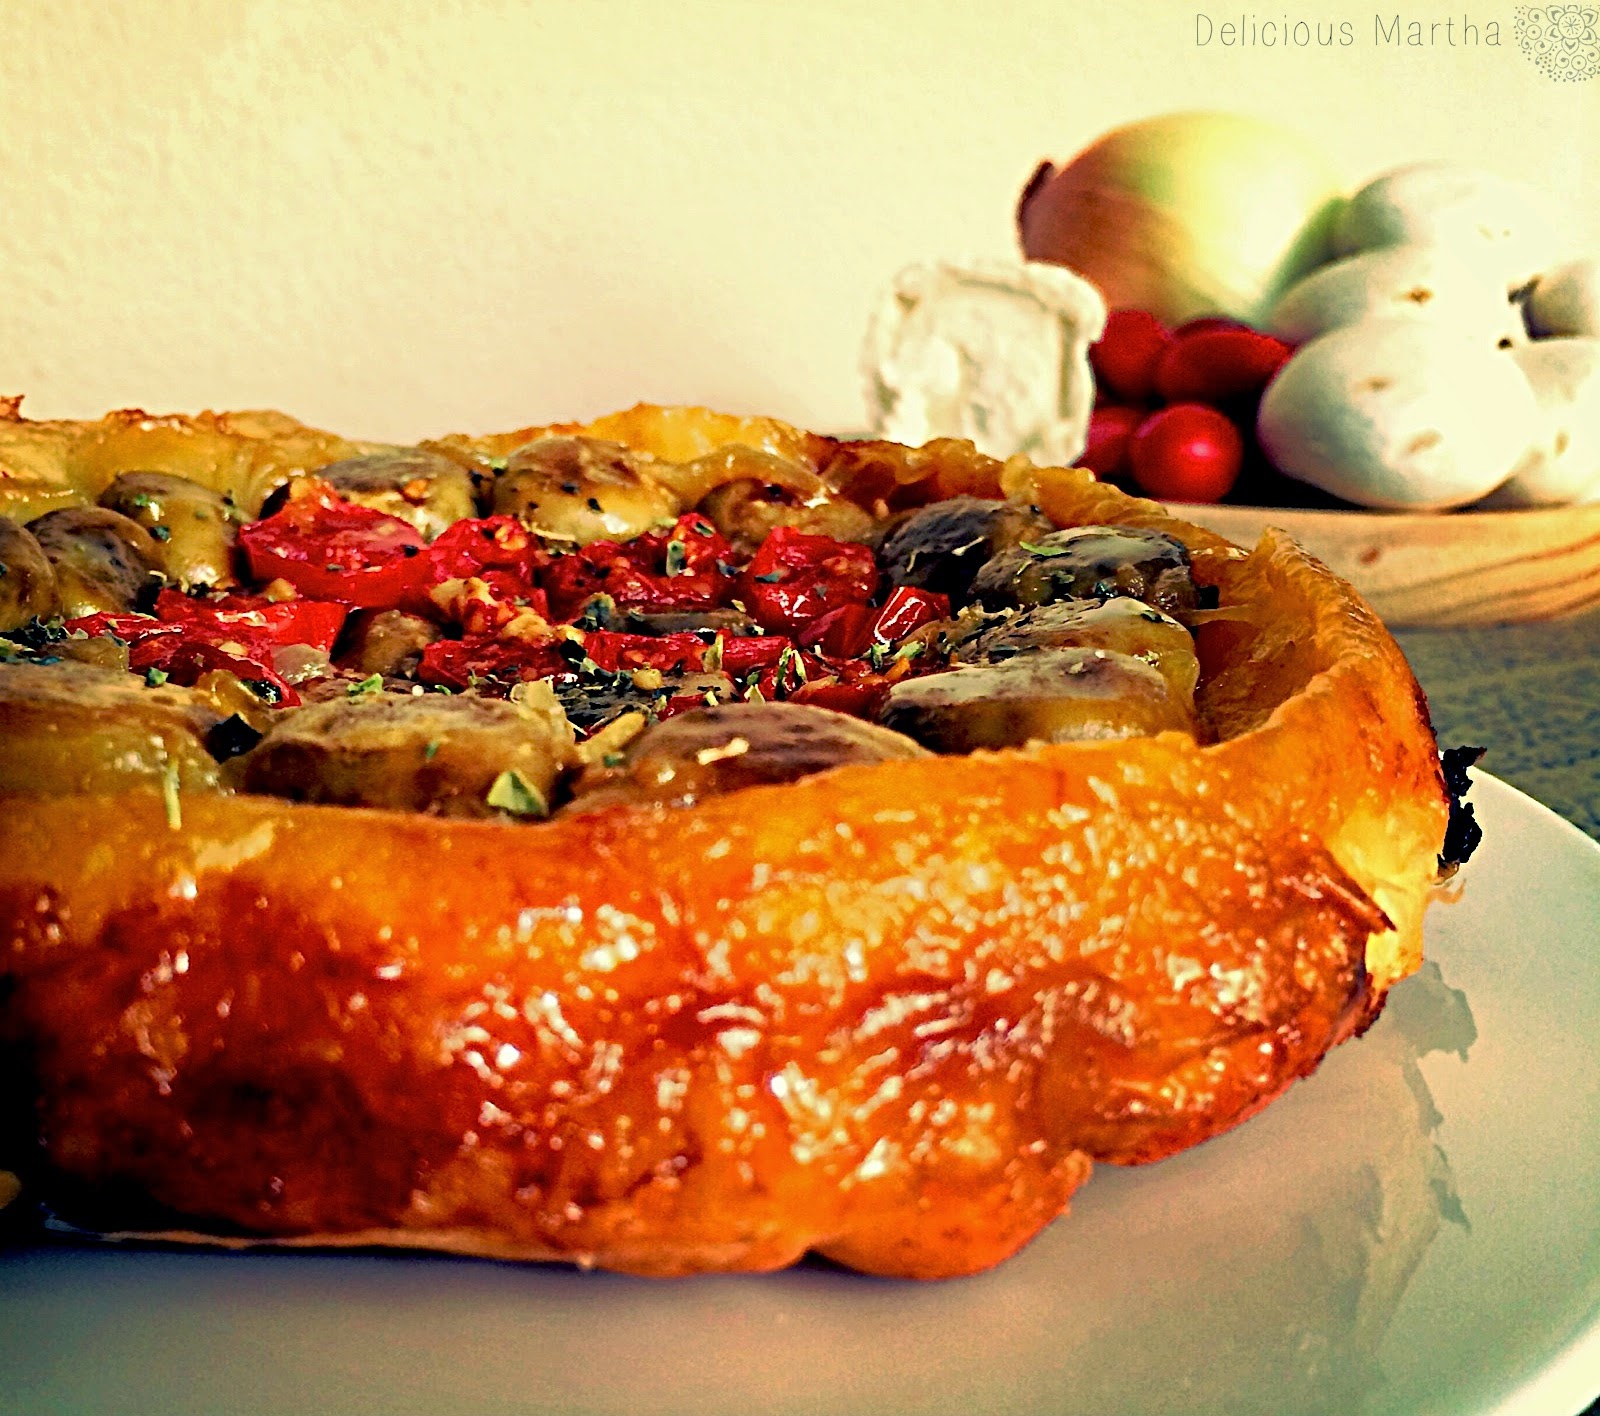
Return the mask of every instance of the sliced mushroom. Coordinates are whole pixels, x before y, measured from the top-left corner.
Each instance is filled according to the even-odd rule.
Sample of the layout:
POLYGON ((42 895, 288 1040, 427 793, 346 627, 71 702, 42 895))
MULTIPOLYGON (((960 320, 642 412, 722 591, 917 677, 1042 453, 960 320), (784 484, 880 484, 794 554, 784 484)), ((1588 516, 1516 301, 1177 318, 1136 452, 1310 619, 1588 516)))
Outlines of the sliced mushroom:
POLYGON ((337 660, 341 667, 366 677, 373 674, 400 676, 414 669, 427 645, 441 638, 443 632, 430 621, 406 612, 391 610, 358 610, 346 621, 337 660))
POLYGON ((655 725, 638 734, 609 766, 604 760, 585 769, 576 781, 570 810, 587 812, 620 805, 657 804, 684 807, 704 798, 752 786, 789 782, 838 766, 926 757, 926 752, 902 735, 832 710, 786 703, 738 704, 683 713, 655 725))
POLYGON ((102 507, 71 507, 49 512, 27 526, 54 568, 60 613, 69 618, 103 611, 120 612, 132 609, 140 592, 154 575, 159 577, 160 547, 144 527, 117 512, 102 507))
POLYGON ((707 631, 743 638, 760 632, 757 622, 748 614, 732 609, 722 609, 687 611, 648 611, 630 608, 624 612, 618 627, 626 632, 659 635, 683 632, 707 631))
POLYGON ((707 495, 697 506, 740 555, 752 556, 769 534, 781 525, 809 534, 827 535, 841 541, 867 542, 873 538, 876 522, 868 511, 847 499, 829 495, 806 497, 777 483, 746 479, 727 482, 707 495))
POLYGON ((0 792, 52 795, 115 793, 137 787, 165 786, 172 790, 215 789, 219 780, 217 765, 206 747, 207 736, 223 718, 198 692, 173 685, 152 687, 124 670, 68 660, 59 663, 0 663, 0 792))
POLYGON ((1131 596, 1172 615, 1196 608, 1200 597, 1192 576, 1188 550, 1181 542, 1163 533, 1140 528, 1111 526, 1084 526, 1061 530, 1018 544, 987 561, 973 579, 972 592, 988 609, 1037 605, 1063 599, 1109 599, 1116 596, 1131 596))
POLYGON ((1021 746, 1028 743, 1118 739, 1174 730, 1194 733, 1194 717, 1158 670, 1138 659, 1100 649, 1059 647, 899 682, 891 690, 881 718, 884 724, 936 752, 950 754, 1021 746))
POLYGON ((305 801, 417 811, 453 817, 492 817, 502 810, 531 817, 547 814, 559 776, 573 756, 573 731, 550 693, 517 702, 479 697, 355 692, 309 704, 283 714, 243 763, 241 782, 245 790, 305 801))
POLYGON ((1146 662, 1161 673, 1179 702, 1191 706, 1199 673, 1195 643, 1189 632, 1177 621, 1151 606, 1130 597, 1119 596, 1103 601, 1069 599, 1038 606, 995 619, 979 635, 957 647, 956 658, 965 661, 996 661, 1043 649, 1075 647, 1106 650, 1146 662))
POLYGON ((58 599, 55 572, 50 560, 31 531, 9 517, 0 516, 0 634, 18 629, 34 618, 47 618, 56 612, 58 599))
POLYGON ((419 448, 404 448, 343 460, 320 469, 314 474, 331 485, 340 497, 409 522, 430 542, 456 521, 477 515, 474 481, 467 467, 446 455, 419 448))
POLYGON ((540 537, 583 544, 602 539, 628 540, 678 516, 682 506, 676 494, 650 474, 650 459, 616 442, 576 436, 548 436, 529 443, 511 455, 493 490, 493 511, 517 516, 540 537))
POLYGON ((940 592, 959 605, 971 598, 973 575, 989 560, 1023 541, 1038 541, 1055 532, 1055 525, 1034 507, 1015 502, 960 496, 926 506, 909 514, 885 539, 879 553, 886 573, 894 584, 940 592))
POLYGON ((156 564, 166 577, 184 588, 199 585, 227 588, 238 584, 232 568, 238 513, 223 495, 188 478, 162 472, 129 472, 116 476, 99 499, 101 506, 125 516, 149 531, 155 544, 156 564))

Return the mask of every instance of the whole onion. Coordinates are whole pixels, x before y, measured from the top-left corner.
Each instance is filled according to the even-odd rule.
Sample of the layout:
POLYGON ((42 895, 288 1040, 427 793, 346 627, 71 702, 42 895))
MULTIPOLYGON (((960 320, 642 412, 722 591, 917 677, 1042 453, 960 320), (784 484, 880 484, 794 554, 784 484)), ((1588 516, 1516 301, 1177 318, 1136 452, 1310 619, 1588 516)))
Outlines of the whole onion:
POLYGON ((1065 265, 1097 284, 1109 307, 1145 309, 1171 325, 1203 314, 1221 314, 1257 324, 1285 287, 1327 258, 1329 232, 1341 204, 1339 185, 1320 153, 1300 137, 1271 123, 1234 114, 1201 112, 1164 115, 1136 122, 1104 135, 1060 169, 1044 162, 1023 191, 1016 216, 1025 257, 1065 265))

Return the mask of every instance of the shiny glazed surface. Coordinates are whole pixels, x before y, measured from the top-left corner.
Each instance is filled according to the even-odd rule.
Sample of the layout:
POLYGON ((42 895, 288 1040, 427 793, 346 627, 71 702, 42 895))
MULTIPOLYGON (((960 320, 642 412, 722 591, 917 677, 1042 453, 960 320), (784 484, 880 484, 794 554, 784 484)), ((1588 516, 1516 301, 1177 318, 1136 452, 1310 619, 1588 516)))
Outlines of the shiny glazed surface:
POLYGON ((870 1272, 936 1277, 983 1269, 1015 1251, 1061 1211, 1092 1160, 1153 1160, 1234 1125, 1373 1015, 1387 986, 1413 968, 1445 810, 1431 738, 1411 677, 1388 635, 1353 595, 1289 545, 1270 538, 1250 556, 1074 473, 1004 469, 958 445, 848 445, 688 410, 639 409, 589 430, 667 456, 701 455, 722 438, 798 448, 866 501, 997 492, 1013 476, 1056 522, 1145 524, 1180 534, 1223 609, 1201 632, 1201 712, 1219 741, 1203 748, 1185 734, 847 767, 781 788, 756 787, 684 809, 619 809, 530 827, 185 793, 177 814, 157 795, 11 799, 0 822, 1 1031, 36 1103, 33 1165, 64 1209, 98 1226, 334 1242, 389 1242, 591 1263, 648 1274, 783 1266, 811 1248, 870 1272))

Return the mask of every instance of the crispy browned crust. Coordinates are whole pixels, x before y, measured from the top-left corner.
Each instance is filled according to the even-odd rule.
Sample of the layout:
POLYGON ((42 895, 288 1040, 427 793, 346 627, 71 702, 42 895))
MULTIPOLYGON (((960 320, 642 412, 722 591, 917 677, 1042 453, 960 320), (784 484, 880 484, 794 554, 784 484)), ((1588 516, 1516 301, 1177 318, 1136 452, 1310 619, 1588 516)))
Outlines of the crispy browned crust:
MULTIPOLYGON (((932 1277, 981 1270, 1015 1251, 1061 1211, 1093 1160, 1153 1160, 1235 1125, 1371 1018, 1390 984, 1414 969, 1447 806, 1424 706, 1398 648, 1356 594, 1279 536, 1246 553, 1073 471, 1003 467, 962 444, 849 444, 698 410, 638 408, 581 429, 676 459, 742 439, 806 458, 867 502, 893 506, 969 491, 1027 490, 1058 522, 1155 525, 1185 539, 1222 606, 1200 633, 1209 746, 1181 734, 841 768, 785 787, 755 787, 684 809, 627 808, 530 825, 464 822, 248 797, 185 794, 175 823, 156 794, 8 801, 0 818, 0 1025, 35 1102, 41 1181, 101 1228, 299 1244, 394 1243, 508 1257, 560 1258, 647 1274, 781 1267, 812 1249, 871 1272, 932 1277)), ((492 457, 541 429, 450 443, 492 457)))

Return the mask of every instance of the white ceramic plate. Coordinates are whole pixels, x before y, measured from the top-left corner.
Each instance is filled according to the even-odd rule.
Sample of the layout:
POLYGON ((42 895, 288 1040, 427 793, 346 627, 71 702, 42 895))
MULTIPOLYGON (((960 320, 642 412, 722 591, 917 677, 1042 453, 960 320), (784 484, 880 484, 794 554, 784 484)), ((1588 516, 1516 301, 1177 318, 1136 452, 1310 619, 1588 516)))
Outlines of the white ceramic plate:
POLYGON ((1398 988, 1380 1024, 1256 1120, 1223 1138, 1147 1170, 1099 1170, 1068 1216, 1010 1264, 980 1278, 934 1285, 869 1280, 815 1266, 768 1277, 653 1282, 445 1258, 40 1248, 0 1255, 0 1410, 42 1413, 446 1413, 908 1412, 1193 1413, 1197 1416, 1518 1413, 1571 1416, 1600 1392, 1600 848, 1512 788, 1482 776, 1474 795, 1488 837, 1454 901, 1431 911, 1428 971, 1398 988))

